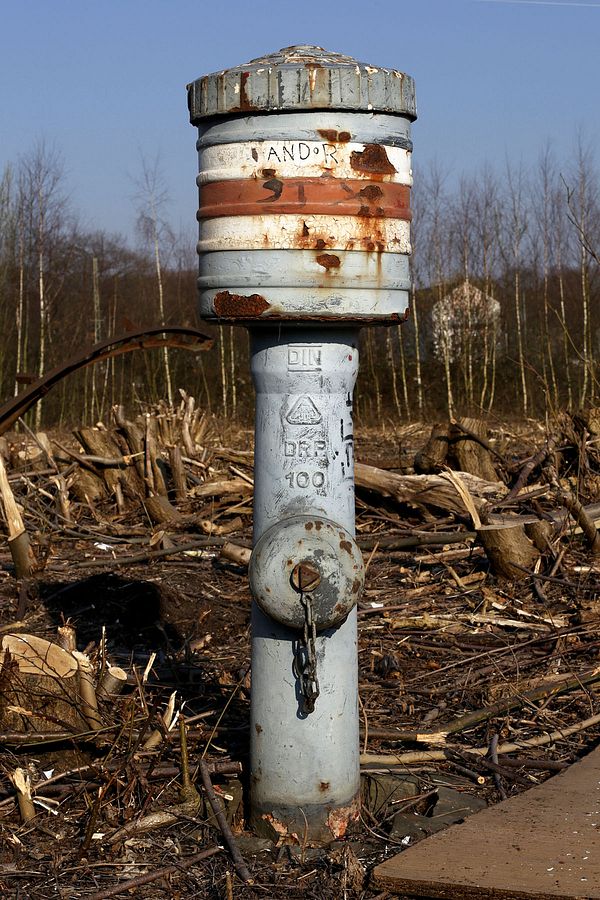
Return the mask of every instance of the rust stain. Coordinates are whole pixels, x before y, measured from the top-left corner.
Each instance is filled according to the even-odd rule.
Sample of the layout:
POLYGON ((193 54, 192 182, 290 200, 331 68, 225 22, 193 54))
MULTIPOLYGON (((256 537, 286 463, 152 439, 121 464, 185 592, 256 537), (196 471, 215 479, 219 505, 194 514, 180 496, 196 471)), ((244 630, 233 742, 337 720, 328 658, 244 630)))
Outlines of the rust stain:
POLYGON ((362 580, 359 578, 355 578, 352 586, 351 593, 355 594, 359 594, 361 590, 362 584, 362 580))
POLYGON ((256 722, 255 727, 256 733, 258 734, 262 733, 263 729, 261 725, 257 723, 256 722))
POLYGON ((265 821, 269 823, 275 832, 282 837, 288 836, 288 829, 284 823, 278 820, 271 814, 263 814, 261 818, 265 821))
POLYGON ((349 541, 345 540, 341 540, 340 543, 340 548, 349 554, 352 555, 352 545, 349 541))
POLYGON ((234 318, 238 317, 249 318, 258 318, 270 308, 270 305, 266 299, 259 294, 245 295, 241 295, 233 294, 228 291, 222 291, 217 294, 214 299, 214 306, 215 314, 221 318, 234 318))
POLYGON ((339 132, 333 129, 318 129, 319 134, 324 140, 333 144, 340 143, 348 143, 351 139, 351 134, 347 131, 343 131, 339 132))
POLYGON ((321 781, 319 785, 319 791, 321 792, 325 792, 329 790, 330 786, 330 782, 326 781, 321 781))
POLYGON ((316 262, 327 270, 340 268, 340 258, 334 254, 322 253, 316 257, 316 262))
POLYGON ((240 80, 240 102, 239 106, 240 110, 252 110, 256 108, 251 102, 247 94, 247 82, 250 76, 250 72, 242 72, 240 80))
POLYGON ((256 148, 253 147, 251 151, 251 154, 254 161, 258 161, 258 153, 256 149, 256 148))
POLYGON ((272 168, 263 168, 261 171, 262 176, 265 178, 271 178, 276 176, 276 170, 272 168))
POLYGON ((378 175, 386 175, 395 174, 397 170, 390 161, 384 146, 377 144, 366 144, 363 151, 352 151, 350 159, 350 165, 355 171, 378 175))
POLYGON ((379 218, 384 215, 384 211, 383 207, 375 207, 375 208, 363 205, 359 209, 357 213, 359 217, 374 217, 379 218))
POLYGON ((364 198, 369 202, 374 202, 383 196, 384 192, 382 186, 375 184, 370 184, 360 190, 360 196, 364 198))
POLYGON ((312 522, 307 522, 305 525, 305 530, 310 531, 314 527, 314 523, 312 522))
POLYGON ((349 825, 358 819, 360 810, 360 800, 357 796, 348 806, 335 808, 329 813, 327 821, 327 826, 334 838, 338 839, 343 837, 346 833, 349 825))
POLYGON ((319 74, 319 70, 323 70, 323 66, 321 64, 314 61, 305 63, 305 67, 308 72, 309 84, 309 88, 312 95, 314 93, 317 86, 317 82, 319 74))

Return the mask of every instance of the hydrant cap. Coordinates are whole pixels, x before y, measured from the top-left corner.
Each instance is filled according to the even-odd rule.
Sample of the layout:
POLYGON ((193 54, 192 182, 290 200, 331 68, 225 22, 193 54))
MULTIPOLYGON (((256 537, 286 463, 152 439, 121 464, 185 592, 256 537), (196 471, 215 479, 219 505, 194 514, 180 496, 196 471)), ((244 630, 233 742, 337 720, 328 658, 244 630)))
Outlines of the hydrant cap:
POLYGON ((191 123, 196 125, 204 119, 216 116, 240 114, 252 115, 263 113, 305 110, 310 111, 328 109, 386 113, 400 115, 412 120, 416 118, 416 103, 414 81, 410 76, 396 70, 368 65, 343 54, 328 51, 320 47, 311 45, 298 45, 226 70, 206 75, 188 85, 188 101, 191 123))

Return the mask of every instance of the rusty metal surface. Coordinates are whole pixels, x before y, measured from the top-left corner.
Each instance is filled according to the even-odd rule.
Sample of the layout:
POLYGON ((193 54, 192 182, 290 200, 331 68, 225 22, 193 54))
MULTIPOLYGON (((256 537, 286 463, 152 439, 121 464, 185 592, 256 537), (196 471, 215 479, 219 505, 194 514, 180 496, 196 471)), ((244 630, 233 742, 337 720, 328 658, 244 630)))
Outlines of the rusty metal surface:
POLYGON ((10 429, 14 423, 43 397, 62 379, 80 369, 104 360, 136 350, 146 350, 167 347, 196 351, 210 349, 213 344, 213 339, 195 329, 175 326, 150 329, 118 335, 93 346, 74 356, 64 364, 53 369, 37 380, 27 389, 0 407, 0 435, 10 429), (162 335, 172 335, 163 338, 162 335))
POLYGON ((371 218, 346 215, 281 215, 274 211, 272 215, 252 216, 237 216, 203 219, 198 249, 200 253, 215 252, 223 250, 282 249, 351 250, 382 253, 391 252, 408 254, 410 250, 409 226, 406 219, 371 218))
POLYGON ((398 114, 412 119, 416 118, 416 104, 414 82, 410 76, 396 70, 368 65, 343 54, 331 52, 315 45, 299 45, 286 48, 269 55, 229 69, 203 76, 188 85, 188 103, 191 124, 196 124, 206 117, 287 110, 340 109, 360 109, 398 114))
POLYGON ((600 749, 596 749, 581 761, 541 785, 470 817, 464 823, 434 835, 383 863, 373 871, 376 883, 395 892, 415 896, 456 900, 557 900, 598 900, 600 896, 600 749))
MULTIPOLYGON (((360 813, 360 799, 358 795, 341 805, 331 803, 307 804, 300 808, 277 804, 265 807, 254 806, 251 811, 250 826, 255 833, 273 840, 285 843, 286 839, 291 839, 301 844, 308 833, 312 842, 330 843, 343 838, 352 824, 358 821, 360 813)), ((317 788, 323 797, 327 797, 329 786, 328 782, 319 780, 317 788)))
POLYGON ((199 130, 199 281, 201 315, 223 322, 288 321, 387 323, 402 321, 408 307, 410 236, 410 188, 412 183, 409 118, 382 113, 310 112, 245 117, 242 129, 238 120, 221 118, 203 123, 199 130))
MULTIPOLYGON (((291 628, 302 629, 305 616, 298 587, 294 582, 294 578, 301 566, 314 573, 310 590, 314 620, 318 630, 329 628, 342 622, 361 597, 364 581, 364 565, 361 553, 352 536, 345 529, 331 521, 318 516, 298 516, 287 518, 273 526, 262 536, 253 549, 249 570, 250 585, 253 595, 265 613, 275 620, 291 628)), ((300 442, 306 454, 311 453, 322 461, 326 458, 326 442, 306 439, 300 442)), ((325 490, 326 477, 321 468, 311 476, 307 472, 304 480, 323 485, 320 490, 325 490)))

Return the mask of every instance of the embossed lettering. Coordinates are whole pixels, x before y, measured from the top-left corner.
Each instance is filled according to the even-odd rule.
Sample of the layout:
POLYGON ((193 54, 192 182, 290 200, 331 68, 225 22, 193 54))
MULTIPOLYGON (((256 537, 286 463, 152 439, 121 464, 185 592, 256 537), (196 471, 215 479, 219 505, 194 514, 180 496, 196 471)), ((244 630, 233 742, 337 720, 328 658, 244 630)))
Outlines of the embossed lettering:
POLYGON ((288 347, 288 371, 321 371, 322 345, 309 345, 295 344, 288 347))
POLYGON ((298 440, 284 440, 284 456, 291 457, 302 459, 316 458, 324 455, 327 447, 326 441, 321 439, 302 439, 298 440))
POLYGON ((312 473, 305 471, 289 472, 285 477, 291 488, 298 487, 296 488, 305 489, 311 486, 316 489, 320 494, 326 494, 325 479, 325 474, 319 471, 312 473))

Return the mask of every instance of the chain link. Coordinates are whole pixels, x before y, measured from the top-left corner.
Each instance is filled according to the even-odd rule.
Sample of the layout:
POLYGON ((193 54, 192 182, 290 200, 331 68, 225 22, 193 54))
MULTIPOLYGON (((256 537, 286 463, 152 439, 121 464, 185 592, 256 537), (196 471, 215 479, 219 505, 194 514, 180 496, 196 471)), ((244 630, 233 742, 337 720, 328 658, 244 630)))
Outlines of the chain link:
POLYGON ((302 697, 302 711, 307 714, 314 711, 316 701, 320 693, 317 672, 316 649, 316 626, 314 621, 311 594, 300 591, 300 600, 303 606, 305 615, 302 636, 298 641, 298 646, 294 657, 293 670, 300 683, 300 690, 302 697))

